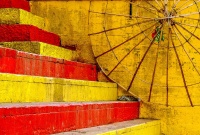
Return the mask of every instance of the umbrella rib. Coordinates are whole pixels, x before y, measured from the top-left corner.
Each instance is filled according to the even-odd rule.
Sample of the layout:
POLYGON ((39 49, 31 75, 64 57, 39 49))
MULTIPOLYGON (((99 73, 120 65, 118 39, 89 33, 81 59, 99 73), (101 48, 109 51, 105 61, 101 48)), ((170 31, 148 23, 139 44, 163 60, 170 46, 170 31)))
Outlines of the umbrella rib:
MULTIPOLYGON (((183 69, 181 65, 181 63, 178 53, 174 44, 174 42, 172 38, 172 35, 171 37, 172 43, 174 50, 174 51, 176 55, 176 57, 178 61, 181 72, 182 77, 185 89, 186 89, 186 92, 191 106, 193 107, 193 105, 189 92, 186 82, 184 74, 183 69)), ((176 34, 176 36, 177 36, 177 35, 176 34)))
POLYGON ((184 23, 180 23, 175 21, 176 25, 177 24, 188 26, 200 29, 200 27, 198 26, 188 24, 184 23))
POLYGON ((184 1, 186 2, 184 3, 178 8, 176 9, 180 9, 181 8, 191 0, 186 0, 188 1, 184 1))
POLYGON ((162 13, 160 10, 150 3, 146 0, 144 1, 155 9, 160 13, 162 13))
POLYGON ((157 24, 156 22, 154 25, 152 25, 148 28, 144 30, 130 38, 121 43, 116 46, 101 54, 95 57, 96 58, 100 57, 109 52, 114 50, 115 49, 128 42, 134 38, 138 36, 143 33, 157 24))
POLYGON ((90 11, 91 13, 104 14, 116 16, 122 16, 127 17, 131 18, 129 17, 137 18, 150 19, 152 18, 149 17, 141 16, 137 16, 129 15, 121 14, 109 13, 110 12, 105 13, 96 11, 90 11))
MULTIPOLYGON (((157 67, 158 55, 160 47, 160 42, 163 35, 163 32, 162 31, 164 26, 163 26, 160 32, 159 31, 160 35, 158 41, 158 45, 157 49, 156 58, 154 66, 154 70, 152 75, 152 79, 150 89, 148 102, 150 102, 151 97, 152 93, 153 85, 155 77, 156 69, 157 67)), ((163 24, 164 25, 164 21, 163 24)))
POLYGON ((194 34, 181 25, 175 21, 172 21, 175 23, 180 26, 180 27, 186 31, 199 40, 200 40, 200 38, 198 37, 194 34))
POLYGON ((114 71, 125 58, 138 46, 148 37, 146 35, 141 41, 128 52, 118 63, 107 75, 108 76, 114 71))
POLYGON ((176 11, 179 12, 192 6, 195 4, 199 3, 200 1, 199 0, 196 2, 195 0, 194 3, 190 4, 187 6, 181 9, 179 8, 180 9, 176 11))
POLYGON ((152 21, 155 21, 155 19, 150 19, 148 20, 147 20, 139 22, 133 24, 120 27, 113 28, 105 30, 102 31, 89 34, 88 33, 89 36, 99 34, 106 32, 107 32, 119 29, 130 27, 132 27, 132 26, 144 23, 148 23, 152 21))
POLYGON ((167 68, 166 73, 166 93, 167 91, 166 104, 168 107, 169 103, 168 99, 169 95, 169 49, 170 41, 171 29, 169 26, 168 32, 169 30, 168 35, 168 40, 167 53, 167 63, 166 70, 167 68))
MULTIPOLYGON (((182 49, 183 47, 184 51, 192 64, 199 76, 200 76, 200 72, 198 71, 191 58, 188 53, 185 49, 183 45, 182 44, 182 49)), ((189 41, 188 42, 185 36, 183 35, 177 27, 175 24, 175 27, 177 30, 186 41, 190 46, 194 46, 192 45, 191 44, 189 41)), ((180 38, 177 38, 179 39, 179 43, 180 41, 181 43, 180 38)), ((174 31, 175 31, 175 30, 174 29, 174 31)), ((177 33, 177 35, 178 35, 178 34, 177 33)))
MULTIPOLYGON (((144 60, 147 54, 154 42, 160 31, 158 32, 157 32, 155 36, 151 42, 149 46, 141 60, 133 76, 129 86, 127 90, 128 91, 129 91, 135 78, 137 73, 140 68, 140 67, 144 60)), ((163 25, 162 23, 160 28, 164 27, 163 26, 163 25)))

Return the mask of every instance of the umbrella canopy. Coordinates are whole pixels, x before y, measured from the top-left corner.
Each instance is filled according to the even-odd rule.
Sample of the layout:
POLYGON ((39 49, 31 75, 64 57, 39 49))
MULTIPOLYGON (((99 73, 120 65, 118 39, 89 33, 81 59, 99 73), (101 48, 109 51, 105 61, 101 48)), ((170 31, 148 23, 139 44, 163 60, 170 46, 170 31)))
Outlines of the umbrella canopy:
POLYGON ((196 106, 200 105, 200 47, 199 41, 200 29, 199 23, 200 19, 200 0, 185 0, 187 1, 173 0, 170 1, 166 0, 132 0, 130 1, 102 1, 101 4, 93 1, 90 2, 89 17, 89 34, 94 54, 97 62, 105 74, 125 90, 144 101, 159 104, 170 106, 196 106))

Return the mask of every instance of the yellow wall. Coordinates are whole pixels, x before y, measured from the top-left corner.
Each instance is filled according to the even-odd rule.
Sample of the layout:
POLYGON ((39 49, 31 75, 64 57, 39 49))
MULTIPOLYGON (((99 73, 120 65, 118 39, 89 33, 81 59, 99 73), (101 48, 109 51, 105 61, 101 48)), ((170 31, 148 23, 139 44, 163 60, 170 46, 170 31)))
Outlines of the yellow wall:
MULTIPOLYGON (((60 35, 62 39, 62 45, 76 45, 78 50, 77 51, 79 56, 78 59, 80 61, 90 63, 95 63, 95 62, 90 42, 88 35, 88 19, 89 1, 32 1, 32 12, 35 14, 45 18, 46 20, 46 24, 45 29, 49 30, 56 33, 60 35)), ((161 129, 163 134, 168 135, 200 135, 200 130, 199 126, 200 120, 200 107, 167 107, 159 105, 154 105, 142 104, 141 109, 140 118, 152 118, 161 119, 161 129)), ((171 99, 170 101, 174 103, 183 103, 181 96, 185 96, 187 95, 180 95, 178 91, 172 96, 180 96, 179 99, 175 100, 171 99)), ((199 101, 200 98, 197 97, 195 93, 198 93, 198 89, 196 88, 192 91, 196 101, 199 101)), ((154 102, 160 102, 161 99, 164 104, 166 95, 161 98, 156 98, 154 102)), ((178 65, 176 65, 176 68, 171 71, 172 74, 178 71, 180 74, 180 69, 178 69, 178 65)), ((141 89, 141 82, 136 85, 138 89, 141 89)), ((147 87, 143 87, 144 93, 148 91, 147 87)), ((103 3, 99 1, 95 3, 100 5, 103 3)), ((115 3, 119 3, 118 6, 120 6, 121 2, 115 1, 115 3)), ((185 89, 178 89, 181 91, 185 91, 185 89)), ((183 101, 188 103, 188 99, 183 101)), ((97 10, 101 10, 100 6, 97 10)), ((181 81, 181 78, 176 79, 181 81)), ((171 80, 172 85, 174 80, 171 80)), ((172 62, 176 61, 174 58, 172 62)), ((120 9, 119 7, 114 9, 120 9)), ((118 40, 122 40, 121 38, 118 40)))
POLYGON ((140 117, 143 118, 149 118, 160 119, 161 121, 161 133, 164 135, 200 135, 200 130, 199 126, 200 120, 200 108, 199 106, 193 107, 165 107, 167 106, 145 103, 141 103, 140 113, 140 117))
POLYGON ((19 75, 3 73, 0 73, 0 82, 1 86, 0 91, 0 101, 1 103, 22 102, 70 102, 93 101, 112 101, 117 99, 117 88, 116 90, 117 85, 115 83, 99 82, 79 80, 61 79, 48 77, 48 78, 36 76, 19 75))
POLYGON ((46 29, 50 31, 58 34, 61 36, 62 44, 63 46, 68 45, 72 46, 74 45, 77 47, 78 61, 90 63, 95 63, 95 61, 93 57, 92 49, 90 45, 90 41, 88 35, 88 17, 89 1, 37 1, 32 1, 31 4, 32 13, 45 18, 46 23, 45 28, 46 29))

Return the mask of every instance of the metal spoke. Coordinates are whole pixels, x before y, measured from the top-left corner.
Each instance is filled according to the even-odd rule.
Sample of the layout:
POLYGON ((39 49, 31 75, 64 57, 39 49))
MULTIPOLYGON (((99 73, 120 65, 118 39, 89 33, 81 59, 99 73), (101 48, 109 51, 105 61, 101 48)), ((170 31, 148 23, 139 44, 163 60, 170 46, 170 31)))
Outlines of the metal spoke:
POLYGON ((155 0, 157 4, 160 8, 161 10, 162 8, 162 7, 158 1, 156 0, 155 0))
POLYGON ((184 27, 178 23, 177 24, 174 20, 174 24, 175 23, 180 26, 180 27, 186 31, 199 40, 200 40, 200 38, 194 34, 184 27))
POLYGON ((191 106, 193 107, 193 105, 189 92, 186 82, 185 77, 181 63, 178 53, 174 44, 174 42, 172 37, 171 35, 171 39, 175 54, 176 54, 176 57, 178 61, 179 67, 181 71, 182 78, 183 80, 184 86, 186 90, 187 95, 191 106))
POLYGON ((164 2, 161 0, 160 0, 163 6, 164 8, 164 2))
POLYGON ((160 13, 162 13, 159 9, 152 4, 150 3, 146 0, 144 1, 155 9, 160 13))
POLYGON ((107 32, 120 29, 134 26, 135 25, 141 24, 144 23, 148 23, 155 20, 151 19, 149 20, 147 20, 139 22, 132 24, 120 27, 113 28, 105 30, 102 31, 89 34, 88 33, 89 36, 99 34, 106 32, 107 32))
POLYGON ((184 3, 178 8, 177 9, 177 10, 181 8, 191 0, 186 0, 188 1, 184 1, 186 2, 184 3))
POLYGON ((146 31, 150 29, 158 23, 156 23, 152 25, 146 29, 137 34, 130 38, 121 43, 107 51, 95 57, 96 58, 97 58, 104 55, 105 54, 116 49, 117 48, 126 43, 140 35, 146 31))
POLYGON ((169 81, 169 51, 170 41, 171 29, 169 26, 168 31, 168 39, 167 52, 167 61, 166 70, 167 68, 166 73, 166 90, 167 94, 166 99, 166 105, 168 106, 169 105, 168 101, 169 93, 169 83, 168 85, 169 81))
POLYGON ((200 21, 200 19, 192 18, 184 16, 179 16, 182 18, 184 18, 192 20, 200 21))
POLYGON ((135 18, 149 19, 152 19, 152 17, 136 16, 130 15, 121 14, 109 13, 110 12, 105 13, 94 11, 90 11, 91 13, 104 14, 116 16, 122 16, 130 18, 130 17, 135 18))
POLYGON ((185 14, 181 14, 176 16, 172 16, 172 18, 175 18, 188 16, 199 14, 200 14, 200 12, 193 12, 191 13, 185 14))
MULTIPOLYGON (((147 11, 148 11, 154 15, 155 15, 154 11, 153 13, 152 10, 155 11, 155 10, 145 7, 138 5, 135 6, 145 9, 147 11), (149 9, 150 9, 150 10, 149 11, 149 9)), ((159 16, 158 16, 159 18, 161 17, 159 16)), ((130 3, 132 3, 131 1, 130 3)))
POLYGON ((180 1, 181 0, 179 0, 175 3, 174 4, 172 7, 172 10, 175 8, 180 1))
POLYGON ((139 4, 133 5, 134 2, 130 2, 128 3, 133 4, 131 5, 135 7, 146 8, 150 10, 155 11, 156 11, 156 9, 147 7, 146 6, 142 6, 139 4))
MULTIPOLYGON (((111 44, 106 31, 105 32, 106 28, 106 22, 107 18, 106 20, 106 15, 105 13, 104 16, 105 20, 104 18, 103 30, 104 28, 106 38, 110 48, 112 48, 111 44)), ((108 1, 107 0, 105 11, 106 14, 107 11, 108 1)), ((117 56, 116 56, 114 52, 115 59, 116 58, 118 60, 117 56)))
POLYGON ((192 27, 197 28, 199 29, 200 27, 196 25, 192 25, 184 23, 181 23, 174 21, 174 23, 182 25, 188 26, 192 27))
MULTIPOLYGON (((125 58, 137 47, 147 38, 146 36, 138 43, 125 55, 118 63, 107 75, 108 76, 114 71, 125 58)), ((150 32, 149 34, 151 34, 150 32)))
MULTIPOLYGON (((140 67, 144 60, 147 54, 154 42, 156 38, 160 31, 158 32, 157 32, 155 36, 151 42, 148 48, 142 58, 134 74, 129 86, 127 90, 128 91, 129 91, 135 78, 137 73, 140 68, 140 67)), ((162 30, 163 25, 162 23, 161 28, 162 30)))
MULTIPOLYGON (((187 56, 192 64, 194 68, 200 77, 200 73, 197 69, 191 58, 188 53, 185 49, 183 45, 182 46, 182 47, 187 56)), ((189 41, 188 42, 186 38, 180 31, 177 27, 178 26, 174 25, 177 30, 181 35, 187 42, 188 44, 194 48, 194 47, 189 41)), ((179 37, 178 38, 180 43, 182 44, 182 43, 179 37)), ((176 35, 178 36, 177 32, 176 35)), ((200 54, 199 50, 198 53, 200 54)), ((197 50, 196 47, 195 50, 197 50)), ((174 31, 176 32, 175 29, 174 31)))
MULTIPOLYGON (((156 57, 156 58, 154 66, 154 70, 152 75, 152 79, 150 89, 148 102, 150 102, 152 92, 154 80, 155 79, 155 75, 157 66, 158 57, 159 49, 160 49, 161 37, 163 36, 162 28, 161 31, 159 32, 161 32, 158 42, 158 46, 156 52, 157 50, 156 57)), ((161 27, 163 28, 165 26, 161 27)))
POLYGON ((200 2, 199 0, 196 2, 197 1, 193 1, 195 2, 185 7, 178 10, 176 11, 179 12, 188 8, 194 5, 194 4, 198 4, 196 3, 200 2))

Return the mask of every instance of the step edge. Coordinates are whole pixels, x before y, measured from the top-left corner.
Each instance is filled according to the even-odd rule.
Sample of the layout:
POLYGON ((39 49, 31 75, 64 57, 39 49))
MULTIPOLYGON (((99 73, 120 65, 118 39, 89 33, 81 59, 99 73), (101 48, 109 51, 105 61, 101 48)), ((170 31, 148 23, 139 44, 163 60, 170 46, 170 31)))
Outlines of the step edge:
POLYGON ((2 17, 2 20, 0 20, 0 24, 11 24, 15 25, 13 24, 31 25, 35 26, 41 29, 45 30, 45 19, 39 16, 35 15, 34 14, 23 9, 15 8, 0 8, 0 14, 3 14, 1 17, 2 17), (6 20, 3 19, 5 15, 3 13, 6 13, 6 16, 10 16, 6 18, 6 20), (13 21, 13 16, 16 20, 13 21), (23 17, 23 16, 27 18, 25 20, 23 17), (37 23, 33 23, 33 22, 37 21, 37 23), (12 15, 14 14, 15 16, 12 15), (33 20, 34 20, 36 21, 32 21, 33 20), (1 22, 4 21, 6 22, 1 22), (9 18, 10 17, 12 18, 9 18))

